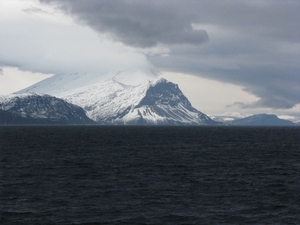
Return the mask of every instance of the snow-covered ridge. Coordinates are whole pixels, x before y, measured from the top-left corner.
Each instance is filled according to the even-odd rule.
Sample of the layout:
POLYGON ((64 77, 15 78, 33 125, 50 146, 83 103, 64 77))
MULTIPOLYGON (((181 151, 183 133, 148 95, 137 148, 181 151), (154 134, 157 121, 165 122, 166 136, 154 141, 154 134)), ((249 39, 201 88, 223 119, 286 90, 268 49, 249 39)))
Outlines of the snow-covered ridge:
POLYGON ((32 92, 49 94, 63 99, 84 109, 88 117, 101 124, 194 124, 192 125, 213 123, 211 119, 191 106, 191 104, 179 89, 178 85, 169 82, 150 71, 134 70, 126 70, 122 71, 113 71, 100 77, 93 74, 73 74, 64 76, 60 75, 54 76, 23 90, 17 93, 23 93, 32 92))
POLYGON ((16 93, 22 93, 31 92, 40 93, 44 93, 59 97, 63 97, 66 96, 89 89, 88 86, 94 86, 95 84, 111 82, 123 84, 129 86, 136 86, 146 82, 152 81, 158 79, 158 76, 154 72, 148 71, 143 71, 136 69, 128 69, 121 71, 112 71, 108 73, 104 74, 93 74, 89 73, 81 74, 77 73, 67 74, 58 74, 46 79, 16 93))
MULTIPOLYGON (((31 96, 50 96, 46 94, 39 94, 33 93, 27 92, 29 93, 24 93, 18 94, 16 93, 4 95, 0 95, 0 104, 5 105, 11 102, 12 102, 12 100, 19 98, 25 98, 31 96)), ((3 108, 3 110, 8 110, 4 108, 3 108)), ((5 106, 8 107, 10 106, 5 106)))
POLYGON ((135 106, 143 97, 147 89, 153 82, 157 82, 160 78, 155 74, 150 71, 145 71, 130 69, 131 70, 115 71, 99 76, 94 74, 82 74, 56 75, 16 93, 26 93, 30 92, 51 94, 51 95, 62 98, 69 102, 82 107, 86 110, 88 116, 97 122, 100 118, 102 120, 112 115, 117 114, 122 112, 130 106, 135 106))

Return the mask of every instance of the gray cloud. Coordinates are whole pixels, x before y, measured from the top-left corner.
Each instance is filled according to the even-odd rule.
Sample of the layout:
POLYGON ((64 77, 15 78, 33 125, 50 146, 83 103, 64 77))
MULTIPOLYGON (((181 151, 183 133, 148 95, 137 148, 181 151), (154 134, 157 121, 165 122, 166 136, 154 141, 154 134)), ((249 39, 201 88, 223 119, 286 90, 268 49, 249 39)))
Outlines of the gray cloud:
POLYGON ((197 51, 195 50, 188 53, 184 51, 181 55, 179 50, 167 57, 151 56, 150 60, 164 70, 176 72, 181 72, 229 83, 243 86, 244 90, 260 98, 257 102, 249 104, 250 103, 238 104, 244 108, 252 108, 263 107, 279 109, 287 108, 291 108, 300 102, 300 76, 299 74, 300 68, 296 61, 292 62, 278 59, 274 52, 266 53, 262 55, 250 56, 245 56, 243 52, 237 51, 236 55, 233 53, 228 54, 223 51, 219 55, 215 54, 201 54, 201 46, 197 51))
POLYGON ((254 103, 237 103, 242 107, 290 108, 300 103, 300 64, 300 31, 299 27, 300 15, 300 1, 288 0, 284 1, 280 0, 249 1, 229 0, 224 1, 210 0, 197 1, 191 0, 180 1, 176 0, 157 0, 149 1, 131 0, 99 1, 77 0, 39 0, 49 4, 56 4, 66 13, 72 15, 78 23, 87 25, 100 33, 105 33, 113 39, 131 47, 146 48, 161 44, 171 49, 166 58, 159 55, 147 55, 149 60, 160 69, 178 72, 184 72, 208 78, 244 86, 247 92, 257 96, 261 99, 254 103), (194 24, 197 29, 193 29, 192 24, 194 24))
POLYGON ((55 8, 39 4, 28 9, 34 8, 31 11, 24 10, 27 1, 23 4, 12 4, 12 6, 2 5, 0 0, 0 67, 6 67, 7 66, 16 67, 24 71, 57 74, 67 74, 76 72, 81 73, 95 73, 102 74, 115 69, 121 69, 133 67, 148 67, 149 62, 144 55, 137 53, 133 51, 129 52, 127 48, 121 44, 117 44, 99 35, 88 27, 75 25, 69 18, 54 10, 55 8))
POLYGON ((136 47, 152 47, 158 44, 187 44, 198 45, 208 40, 208 36, 206 30, 196 30, 192 28, 193 17, 186 13, 181 13, 183 5, 179 2, 175 1, 171 3, 168 1, 146 1, 134 0, 130 1, 122 0, 117 0, 113 1, 107 0, 98 1, 66 0, 62 1, 56 0, 39 0, 42 2, 51 3, 53 2, 60 3, 60 8, 73 16, 81 23, 86 24, 101 33, 108 33, 114 40, 123 42, 124 44, 136 47))
POLYGON ((124 43, 132 46, 147 47, 152 46, 158 43, 169 44, 181 44, 186 43, 195 44, 199 44, 207 40, 208 36, 205 30, 197 31, 192 28, 191 23, 209 24, 213 24, 226 27, 228 29, 232 28, 242 32, 262 37, 269 37, 298 42, 300 36, 300 32, 297 28, 300 19, 299 8, 300 2, 293 0, 284 1, 280 0, 250 1, 226 0, 227 1, 209 0, 204 0, 200 1, 188 0, 183 1, 177 0, 157 0, 151 1, 129 0, 116 0, 112 1, 108 0, 95 1, 91 0, 40 0, 40 2, 58 4, 62 10, 72 15, 80 22, 88 25, 99 32, 106 32, 110 34, 115 38, 124 43))

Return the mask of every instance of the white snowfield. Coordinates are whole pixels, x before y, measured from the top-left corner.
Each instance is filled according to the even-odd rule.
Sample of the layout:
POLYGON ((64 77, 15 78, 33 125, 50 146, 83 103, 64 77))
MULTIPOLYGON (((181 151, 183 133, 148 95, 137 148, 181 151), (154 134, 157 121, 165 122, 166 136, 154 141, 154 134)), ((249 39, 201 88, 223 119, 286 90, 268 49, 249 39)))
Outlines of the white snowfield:
MULTIPOLYGON (((63 99, 69 102, 84 108, 88 116, 95 121, 104 124, 136 124, 142 120, 144 124, 165 124, 169 123, 176 124, 205 124, 210 118, 195 109, 188 103, 188 107, 177 98, 185 97, 176 85, 179 96, 172 95, 170 100, 164 99, 166 102, 175 100, 179 103, 172 106, 167 104, 145 105, 140 104, 145 97, 150 87, 153 87, 160 83, 166 83, 173 84, 161 78, 150 71, 135 70, 131 69, 122 71, 114 71, 102 76, 94 74, 82 74, 56 75, 33 85, 16 93, 35 93, 52 95, 63 99)), ((164 98, 163 94, 160 95, 164 98)))

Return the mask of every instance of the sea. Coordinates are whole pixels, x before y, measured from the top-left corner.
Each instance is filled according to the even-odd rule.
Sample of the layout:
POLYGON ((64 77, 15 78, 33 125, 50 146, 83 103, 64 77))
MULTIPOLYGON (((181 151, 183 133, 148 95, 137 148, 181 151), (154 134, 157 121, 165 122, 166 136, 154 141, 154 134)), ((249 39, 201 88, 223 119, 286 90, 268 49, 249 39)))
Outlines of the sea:
POLYGON ((71 224, 75 225, 108 224, 148 225, 189 224, 300 224, 300 127, 254 127, 200 126, 196 127, 182 126, 0 126, 0 225, 71 224))

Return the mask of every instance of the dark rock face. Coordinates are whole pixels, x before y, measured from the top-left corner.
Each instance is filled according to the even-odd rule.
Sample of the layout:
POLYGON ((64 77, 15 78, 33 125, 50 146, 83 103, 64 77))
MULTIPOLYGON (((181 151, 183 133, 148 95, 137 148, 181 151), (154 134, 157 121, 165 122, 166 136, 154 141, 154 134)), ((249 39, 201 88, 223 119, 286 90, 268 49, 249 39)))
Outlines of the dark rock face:
POLYGON ((121 120, 133 111, 138 114, 131 118, 134 118, 129 122, 126 124, 144 125, 216 125, 221 123, 216 122, 211 119, 206 115, 194 108, 189 101, 184 95, 176 84, 163 79, 155 84, 149 87, 144 98, 132 109, 129 108, 121 114, 114 118, 114 123, 121 124, 124 122, 121 120))
POLYGON ((189 101, 183 94, 177 85, 173 83, 167 81, 163 79, 159 82, 156 85, 152 86, 147 90, 146 95, 141 101, 137 107, 141 106, 142 105, 149 105, 147 106, 154 105, 164 105, 172 107, 176 107, 180 104, 190 109, 192 108, 191 104, 189 101))
MULTIPOLYGON (((88 118, 82 108, 69 103, 61 99, 48 95, 27 94, 25 95, 16 95, 9 98, 4 101, 0 102, 0 109, 8 112, 15 116, 21 117, 27 120, 23 123, 44 124, 91 124, 94 122, 88 118)), ((6 117, 9 122, 10 120, 6 117)), ((22 120, 19 121, 22 122, 22 120)))
POLYGON ((233 121, 230 123, 231 125, 250 126, 286 126, 295 125, 291 121, 280 119, 275 115, 265 114, 259 114, 255 115, 241 119, 237 119, 233 121))
POLYGON ((0 125, 13 124, 30 124, 34 123, 35 120, 32 118, 25 118, 18 115, 12 113, 8 111, 5 111, 0 109, 0 125))

